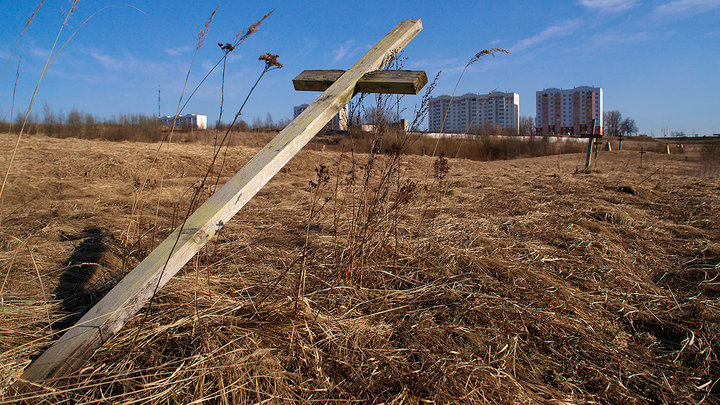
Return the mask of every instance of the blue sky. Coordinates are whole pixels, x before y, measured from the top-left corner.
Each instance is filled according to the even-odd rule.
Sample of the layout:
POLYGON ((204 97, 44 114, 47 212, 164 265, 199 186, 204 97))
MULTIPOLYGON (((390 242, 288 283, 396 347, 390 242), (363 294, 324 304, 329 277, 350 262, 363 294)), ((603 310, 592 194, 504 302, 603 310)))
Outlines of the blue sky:
MULTIPOLYGON (((275 120, 292 117, 292 106, 312 101, 318 93, 293 91, 291 79, 304 69, 346 69, 402 19, 421 18, 425 29, 406 47, 407 69, 425 70, 430 78, 442 69, 435 95, 450 94, 465 64, 476 52, 488 47, 506 47, 512 54, 485 59, 471 67, 460 82, 458 94, 469 92, 510 91, 520 93, 520 115, 535 116, 535 91, 550 87, 570 88, 586 84, 603 87, 605 110, 615 109, 635 120, 641 132, 660 136, 663 130, 705 134, 720 133, 720 0, 421 1, 344 2, 332 1, 129 1, 134 6, 105 9, 84 25, 55 60, 40 87, 34 110, 41 113, 44 102, 66 113, 73 107, 103 118, 122 113, 156 114, 158 84, 162 90, 162 114, 174 114, 196 43, 197 34, 214 8, 218 10, 203 47, 199 51, 189 79, 193 87, 221 55, 216 42, 228 42, 271 9, 276 11, 229 59, 226 72, 225 114, 236 111, 264 65, 256 58, 267 51, 278 55, 285 68, 268 73, 243 112, 246 122, 270 113, 275 120)), ((23 52, 14 110, 26 108, 56 34, 69 1, 47 0, 26 32, 0 84, 0 117, 8 119, 18 54, 23 52)), ((37 1, 0 0, 0 59, 2 68, 37 1)), ((218 70, 192 99, 186 112, 206 114, 212 123, 218 116, 220 100, 220 78, 218 70)), ((97 0, 80 0, 63 38, 77 28, 84 19, 103 7, 117 3, 97 0)), ((419 96, 405 97, 408 119, 419 96)))

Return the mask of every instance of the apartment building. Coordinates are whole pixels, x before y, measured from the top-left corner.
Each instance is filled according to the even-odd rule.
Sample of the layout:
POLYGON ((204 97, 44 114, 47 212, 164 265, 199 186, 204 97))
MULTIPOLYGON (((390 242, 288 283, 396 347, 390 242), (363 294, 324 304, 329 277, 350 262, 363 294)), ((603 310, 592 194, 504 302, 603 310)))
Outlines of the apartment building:
MULTIPOLYGON (((348 127, 348 113, 347 106, 344 106, 330 121, 325 127, 325 129, 332 130, 346 131, 348 127)), ((301 104, 301 105, 293 107, 293 119, 300 115, 305 109, 309 107, 309 104, 301 104)))
MULTIPOLYGON (((201 129, 207 129, 207 115, 191 114, 179 115, 175 124, 176 128, 201 129)), ((175 116, 165 116, 160 118, 160 123, 171 128, 175 116)))
POLYGON ((430 132, 455 132, 464 133, 474 128, 492 124, 496 125, 503 129, 513 129, 517 134, 519 129, 519 97, 517 93, 494 92, 487 94, 467 93, 459 97, 453 98, 451 104, 451 96, 443 95, 429 100, 428 120, 430 132), (445 122, 443 127, 443 119, 445 122))
POLYGON ((573 135, 587 133, 591 131, 591 120, 595 118, 596 122, 595 134, 600 134, 603 127, 603 95, 602 88, 596 87, 582 86, 571 89, 564 89, 550 88, 536 92, 536 128, 537 134, 568 134, 573 135))

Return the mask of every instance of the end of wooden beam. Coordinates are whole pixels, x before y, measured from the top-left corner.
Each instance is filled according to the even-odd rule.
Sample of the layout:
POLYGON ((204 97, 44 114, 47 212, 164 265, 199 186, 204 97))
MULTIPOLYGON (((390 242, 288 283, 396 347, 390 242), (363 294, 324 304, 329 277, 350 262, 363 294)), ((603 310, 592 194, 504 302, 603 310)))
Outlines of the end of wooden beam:
POLYGON ((359 80, 355 90, 366 93, 406 94, 416 95, 427 83, 427 77, 425 71, 393 70, 381 70, 367 73, 359 80))

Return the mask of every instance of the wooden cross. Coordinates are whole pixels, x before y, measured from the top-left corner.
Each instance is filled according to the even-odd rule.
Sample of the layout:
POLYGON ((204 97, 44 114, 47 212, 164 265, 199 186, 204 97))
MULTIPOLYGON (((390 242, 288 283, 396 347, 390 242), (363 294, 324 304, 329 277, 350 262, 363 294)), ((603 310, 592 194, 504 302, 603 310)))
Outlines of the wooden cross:
POLYGON ((271 141, 224 185, 190 216, 134 269, 129 273, 73 326, 47 349, 43 354, 30 364, 20 377, 18 385, 22 385, 23 381, 37 383, 64 376, 80 368, 102 344, 113 337, 153 296, 156 288, 162 288, 246 203, 348 103, 356 92, 375 91, 386 93, 394 92, 416 94, 427 80, 424 72, 374 72, 412 40, 422 29, 421 19, 403 20, 347 71, 306 71, 296 78, 296 89, 299 85, 302 90, 324 90, 322 94, 271 141))
POLYGON ((595 150, 595 165, 597 165, 597 147, 598 147, 597 143, 599 139, 600 139, 602 135, 596 135, 595 133, 596 119, 592 119, 591 132, 588 136, 588 145, 586 157, 585 171, 589 171, 590 169, 593 147, 595 150))
POLYGON ((640 156, 640 168, 643 168, 643 156, 646 152, 644 150, 644 145, 641 145, 641 151, 639 152, 640 156))

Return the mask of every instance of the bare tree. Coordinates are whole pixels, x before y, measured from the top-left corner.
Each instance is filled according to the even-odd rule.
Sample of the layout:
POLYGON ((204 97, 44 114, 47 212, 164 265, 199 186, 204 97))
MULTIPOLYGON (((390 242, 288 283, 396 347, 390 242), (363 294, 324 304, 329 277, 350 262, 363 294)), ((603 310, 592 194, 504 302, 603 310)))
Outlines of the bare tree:
POLYGON ((524 136, 531 136, 535 135, 535 126, 534 117, 530 116, 521 116, 519 119, 519 135, 524 136))
POLYGON ((256 117, 253 121, 252 123, 252 127, 253 131, 261 131, 263 126, 263 122, 261 118, 260 117, 256 117))
POLYGON ((82 133, 83 120, 80 112, 74 107, 73 107, 68 114, 66 122, 66 128, 71 136, 76 137, 80 137, 82 133))
POLYGON ((274 122, 271 113, 268 112, 265 119, 264 126, 266 130, 272 130, 274 127, 274 122))
POLYGON ((634 120, 628 117, 620 123, 620 132, 626 136, 635 133, 637 133, 638 129, 637 125, 636 125, 634 120))
POLYGON ((621 135, 621 130, 622 116, 620 112, 616 110, 612 110, 604 113, 604 134, 607 136, 616 136, 616 137, 621 135))

